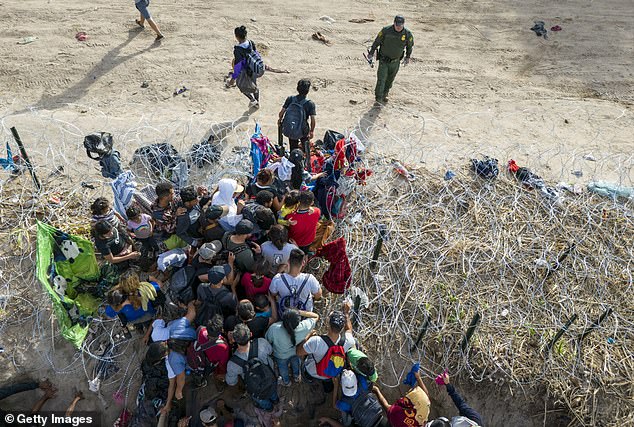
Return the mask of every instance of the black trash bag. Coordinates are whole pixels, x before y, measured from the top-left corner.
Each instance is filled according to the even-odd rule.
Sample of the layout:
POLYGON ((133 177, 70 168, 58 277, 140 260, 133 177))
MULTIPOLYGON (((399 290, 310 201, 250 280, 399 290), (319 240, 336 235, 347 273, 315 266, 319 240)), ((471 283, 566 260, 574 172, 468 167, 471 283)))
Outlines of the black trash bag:
POLYGON ((336 142, 346 137, 344 135, 338 132, 331 130, 327 130, 324 136, 323 141, 323 148, 326 150, 334 150, 335 148, 336 142))

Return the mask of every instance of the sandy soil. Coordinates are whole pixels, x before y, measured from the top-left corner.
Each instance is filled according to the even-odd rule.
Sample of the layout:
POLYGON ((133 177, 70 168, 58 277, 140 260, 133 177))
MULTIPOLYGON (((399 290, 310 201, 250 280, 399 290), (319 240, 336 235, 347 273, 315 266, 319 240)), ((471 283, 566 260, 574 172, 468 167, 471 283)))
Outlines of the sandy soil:
MULTIPOLYGON (((294 93, 297 79, 309 77, 315 86, 310 96, 318 107, 318 135, 331 128, 343 131, 355 129, 372 148, 410 164, 424 164, 437 171, 460 167, 472 156, 487 154, 505 161, 512 157, 551 180, 583 183, 596 177, 633 185, 633 91, 634 11, 629 0, 587 1, 372 1, 246 1, 240 2, 191 0, 187 2, 153 1, 150 9, 167 38, 158 44, 148 28, 141 32, 134 23, 136 12, 132 1, 90 2, 75 0, 0 0, 0 115, 7 140, 9 126, 18 126, 37 166, 51 171, 64 164, 72 180, 100 180, 94 164, 82 154, 81 136, 94 130, 111 130, 125 156, 143 143, 166 140, 183 149, 198 141, 212 125, 232 120, 238 131, 230 137, 230 142, 241 143, 256 119, 272 137, 278 110, 285 97, 294 93), (389 24, 396 13, 402 13, 415 38, 414 61, 399 72, 388 107, 372 108, 375 73, 360 56, 382 26, 389 24), (247 100, 236 89, 224 90, 223 79, 229 68, 233 43, 233 28, 244 23, 270 66, 291 71, 287 74, 267 73, 260 81, 263 108, 246 116, 247 100), (529 30, 535 20, 562 26, 562 32, 550 32, 547 41, 529 30), (318 30, 332 42, 329 47, 310 38, 318 30), (347 22, 354 18, 371 18, 374 22, 361 24, 347 22), (73 38, 81 30, 89 35, 84 43, 73 38), (173 97, 174 90, 184 85, 190 90, 173 97), (33 43, 18 44, 24 37, 37 36, 33 43), (596 162, 582 160, 585 154, 592 154, 596 162), (325 15, 335 20, 333 24, 320 19, 325 15), (570 171, 582 171, 584 176, 577 178, 570 171)), ((2 383, 25 371, 33 376, 54 376, 66 394, 49 405, 59 409, 69 404, 73 386, 88 391, 74 349, 57 339, 54 360, 46 360, 51 353, 50 326, 45 315, 44 320, 5 324, 0 340, 6 351, 0 357, 7 368, 0 373, 2 383), (25 330, 32 338, 47 337, 37 343, 22 338, 25 330)), ((5 403, 25 409, 37 399, 32 391, 5 403)), ((542 418, 521 417, 522 411, 534 415, 533 408, 517 408, 519 425, 542 425, 542 418)), ((489 425, 505 424, 495 412, 505 406, 496 405, 496 398, 490 398, 489 425)), ((101 408, 94 396, 77 408, 101 408)), ((117 413, 116 405, 108 408, 108 421, 117 413)), ((105 192, 101 188, 85 197, 105 192)))

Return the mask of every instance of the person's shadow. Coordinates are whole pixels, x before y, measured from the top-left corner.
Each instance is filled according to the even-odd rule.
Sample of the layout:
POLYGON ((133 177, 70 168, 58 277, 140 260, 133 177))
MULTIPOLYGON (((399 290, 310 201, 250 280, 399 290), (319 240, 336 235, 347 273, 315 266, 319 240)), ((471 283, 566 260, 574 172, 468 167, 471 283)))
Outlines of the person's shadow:
POLYGON ((374 129, 375 123, 379 116, 379 114, 382 108, 381 104, 374 103, 372 107, 367 111, 363 115, 359 120, 353 131, 361 143, 368 147, 371 135, 374 129))
POLYGON ((61 93, 50 97, 43 95, 36 105, 30 108, 42 108, 53 109, 58 108, 65 104, 73 103, 81 99, 87 92, 90 87, 101 77, 107 74, 119 65, 132 58, 159 46, 161 42, 155 42, 145 48, 128 55, 120 55, 121 50, 131 42, 134 38, 140 34, 142 30, 139 28, 134 28, 129 30, 127 39, 106 53, 102 59, 86 74, 84 78, 61 93))

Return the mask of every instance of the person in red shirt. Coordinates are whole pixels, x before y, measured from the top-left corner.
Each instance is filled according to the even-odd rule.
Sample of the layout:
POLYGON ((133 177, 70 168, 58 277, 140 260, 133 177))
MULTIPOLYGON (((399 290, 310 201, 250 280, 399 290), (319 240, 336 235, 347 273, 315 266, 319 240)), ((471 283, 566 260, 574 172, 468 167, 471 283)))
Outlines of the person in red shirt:
POLYGON ((221 314, 216 314, 208 321, 206 327, 199 327, 197 333, 197 340, 200 345, 207 343, 211 339, 215 340, 216 344, 204 351, 210 364, 217 365, 213 372, 215 378, 219 381, 224 382, 224 378, 227 370, 227 363, 231 354, 231 350, 230 346, 222 334, 223 330, 223 318, 221 314))
POLYGON ((245 292, 246 297, 253 302, 256 295, 261 294, 268 295, 270 285, 272 279, 264 275, 269 273, 271 267, 269 261, 264 258, 259 258, 255 264, 253 273, 247 272, 244 273, 241 278, 241 284, 245 292))
POLYGON ((320 209, 312 206, 314 202, 314 196, 312 192, 308 191, 301 191, 299 197, 299 205, 296 211, 288 215, 286 218, 289 222, 289 240, 293 240, 297 246, 305 252, 309 252, 308 247, 312 244, 315 239, 317 226, 321 215, 320 209))

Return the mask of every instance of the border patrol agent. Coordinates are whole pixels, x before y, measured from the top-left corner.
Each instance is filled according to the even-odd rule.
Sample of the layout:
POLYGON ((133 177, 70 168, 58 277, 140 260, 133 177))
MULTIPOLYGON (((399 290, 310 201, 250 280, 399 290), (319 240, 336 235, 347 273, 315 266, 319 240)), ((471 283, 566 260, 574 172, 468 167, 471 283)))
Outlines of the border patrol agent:
POLYGON ((413 36, 411 32, 404 27, 404 17, 398 14, 394 20, 394 24, 383 28, 378 34, 368 54, 370 61, 374 57, 374 53, 378 48, 378 58, 379 64, 377 74, 377 81, 375 89, 375 98, 377 102, 384 103, 388 101, 388 95, 400 66, 400 62, 404 56, 403 65, 408 65, 414 44, 413 36))

